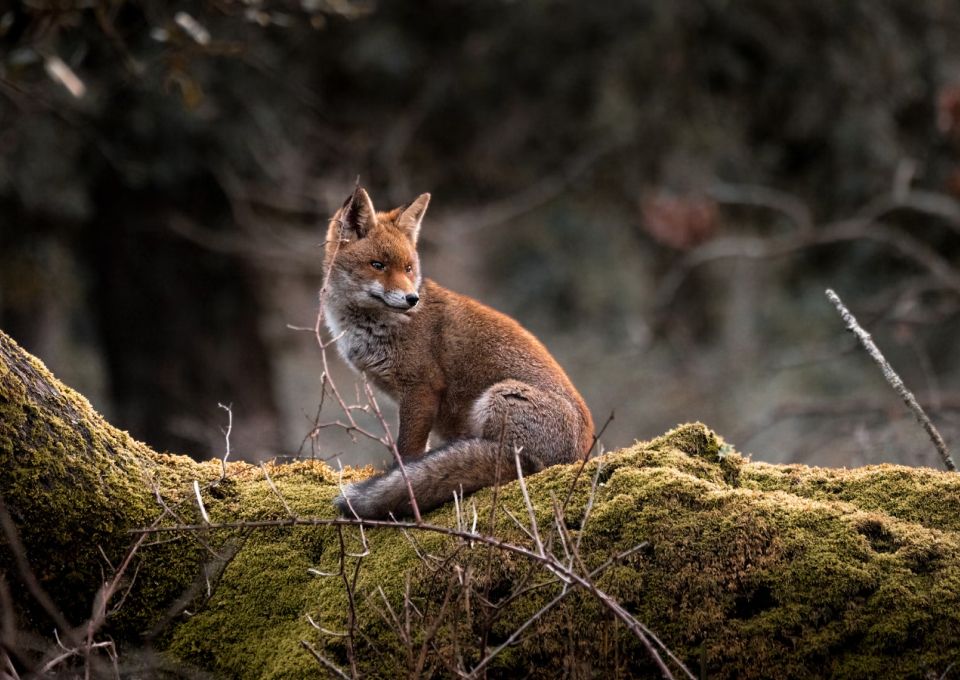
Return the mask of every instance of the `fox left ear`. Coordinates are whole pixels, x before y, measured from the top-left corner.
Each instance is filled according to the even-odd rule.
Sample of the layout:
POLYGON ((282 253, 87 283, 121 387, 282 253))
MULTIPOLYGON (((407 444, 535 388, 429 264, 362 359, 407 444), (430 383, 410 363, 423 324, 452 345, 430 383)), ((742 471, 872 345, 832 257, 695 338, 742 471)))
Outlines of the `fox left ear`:
POLYGON ((353 192, 346 200, 337 214, 342 225, 343 230, 347 233, 352 232, 358 238, 364 238, 367 234, 376 224, 376 215, 374 207, 368 193, 358 184, 353 192))
POLYGON ((397 219, 396 224, 414 245, 416 245, 423 217, 428 207, 431 196, 429 193, 423 193, 419 197, 403 210, 397 219))

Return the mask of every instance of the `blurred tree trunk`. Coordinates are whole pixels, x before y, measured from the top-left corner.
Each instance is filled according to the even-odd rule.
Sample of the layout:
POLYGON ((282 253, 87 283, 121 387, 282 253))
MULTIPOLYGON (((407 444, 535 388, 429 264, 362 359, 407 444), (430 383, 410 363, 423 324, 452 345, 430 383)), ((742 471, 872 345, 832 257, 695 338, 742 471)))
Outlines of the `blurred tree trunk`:
POLYGON ((96 224, 84 251, 94 293, 88 313, 95 316, 108 370, 112 404, 117 423, 159 450, 188 451, 200 457, 221 451, 222 439, 219 426, 224 416, 217 403, 232 404, 235 418, 234 441, 243 443, 243 454, 278 450, 281 441, 269 356, 258 326, 264 317, 254 274, 241 256, 204 249, 175 234, 170 225, 179 220, 242 239, 225 217, 230 212, 218 183, 207 177, 194 177, 166 190, 179 197, 171 202, 169 195, 124 186, 121 180, 108 173, 97 196, 96 224))

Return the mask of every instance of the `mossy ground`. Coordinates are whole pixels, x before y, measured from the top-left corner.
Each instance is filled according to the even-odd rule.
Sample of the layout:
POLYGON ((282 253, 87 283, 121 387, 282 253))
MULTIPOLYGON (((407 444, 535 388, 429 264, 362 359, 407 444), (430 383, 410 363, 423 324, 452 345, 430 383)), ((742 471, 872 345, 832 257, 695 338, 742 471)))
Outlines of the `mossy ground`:
MULTIPOLYGON (((960 654, 960 476, 928 470, 889 466, 836 470, 749 463, 703 425, 693 424, 591 461, 574 483, 577 466, 553 467, 528 479, 539 525, 557 554, 563 554, 559 536, 550 529, 556 503, 574 489, 563 517, 589 571, 639 544, 645 545, 598 574, 595 583, 658 634, 693 671, 711 678, 940 677, 960 654), (594 478, 599 482, 589 517, 585 514, 594 478)), ((111 427, 79 396, 57 382, 42 366, 0 333, 0 490, 43 586, 74 622, 85 616, 103 577, 103 551, 115 564, 132 541, 127 529, 147 525, 160 514, 155 492, 178 514, 164 522, 198 521, 191 482, 204 484, 204 499, 213 521, 286 517, 286 509, 259 468, 237 462, 219 485, 220 464, 158 454, 111 427)), ((109 628, 120 643, 137 644, 191 585, 187 614, 174 615, 161 642, 170 660, 207 669, 217 677, 298 678, 323 675, 319 665, 299 644, 304 639, 343 668, 349 664, 345 639, 318 632, 306 618, 331 631, 346 630, 348 605, 342 578, 315 574, 340 570, 339 530, 329 526, 198 532, 158 541, 139 551, 135 586, 109 628), (219 565, 214 553, 231 555, 219 565)), ((548 572, 523 557, 436 534, 370 528, 368 552, 356 577, 356 664, 367 677, 409 676, 424 648, 421 675, 451 676, 456 664, 470 669, 487 650, 500 644, 562 588, 548 572), (442 609, 441 622, 429 637, 430 625, 442 609)), ((655 677, 655 672, 640 644, 593 596, 576 591, 541 618, 490 664, 490 677, 655 677)), ((304 462, 266 468, 287 505, 300 517, 332 517, 337 476, 322 462, 304 462)), ((519 486, 515 483, 467 498, 467 518, 476 506, 481 531, 488 532, 494 495, 498 500, 492 533, 505 541, 529 546, 532 542, 507 513, 527 522, 519 486)), ((14 590, 21 627, 50 628, 23 588, 14 590)), ((451 504, 424 517, 431 524, 453 527, 457 518, 451 504)), ((8 580, 17 581, 8 545, 0 543, 0 565, 8 580)), ((361 551, 358 531, 342 529, 349 553, 361 551)), ((348 576, 359 558, 345 559, 348 576)))
MULTIPOLYGON (((604 571, 596 583, 654 630, 696 673, 705 659, 707 677, 939 677, 960 655, 956 643, 960 625, 960 480, 946 473, 889 466, 851 471, 772 466, 747 462, 702 425, 689 425, 654 440, 589 462, 577 484, 565 517, 590 569, 644 541, 649 546, 604 571), (589 519, 581 525, 596 466, 601 480, 589 519)), ((344 631, 348 604, 340 578, 311 576, 307 569, 336 572, 339 552, 334 528, 304 528, 262 536, 238 555, 208 608, 177 629, 169 652, 233 677, 299 678, 319 667, 298 643, 306 639, 339 665, 348 664, 344 640, 319 634, 304 617, 334 631, 344 631)), ((441 607, 450 574, 473 572, 473 589, 494 599, 507 597, 518 583, 549 582, 549 574, 520 557, 434 535, 417 536, 419 551, 437 558, 420 559, 407 537, 395 530, 372 529, 357 585, 360 635, 356 657, 361 671, 378 678, 408 675, 410 659, 377 589, 382 588, 394 612, 403 612, 405 580, 409 577, 411 600, 428 621, 441 607)), ((602 677, 655 675, 639 643, 591 597, 581 593, 569 596, 490 666, 493 677, 602 677)), ((457 657, 468 667, 480 658, 477 637, 485 616, 483 605, 461 598, 430 646, 427 671, 444 677, 457 657)), ((319 464, 277 467, 271 476, 298 516, 330 516, 335 477, 319 464)), ((502 641, 557 592, 560 585, 546 585, 520 597, 498 613, 487 634, 488 646, 502 641)), ((552 499, 564 499, 577 469, 572 466, 552 468, 528 480, 541 528, 551 525, 552 499)), ((277 499, 263 481, 245 485, 234 510, 243 516, 283 515, 277 499)), ((519 518, 527 515, 516 483, 499 490, 499 503, 519 518)), ((504 512, 497 513, 496 534, 509 542, 531 543, 504 512)), ((454 527, 456 519, 451 505, 424 518, 430 523, 454 527)), ((473 495, 479 517, 489 518, 492 489, 473 495)), ((357 533, 347 531, 350 551, 360 551, 357 533)))

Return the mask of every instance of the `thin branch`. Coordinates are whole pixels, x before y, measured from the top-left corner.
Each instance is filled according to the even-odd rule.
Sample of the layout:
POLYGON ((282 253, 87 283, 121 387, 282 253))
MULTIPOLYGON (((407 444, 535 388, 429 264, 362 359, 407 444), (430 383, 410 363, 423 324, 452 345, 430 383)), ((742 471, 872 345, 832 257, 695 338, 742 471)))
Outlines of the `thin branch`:
POLYGON ((543 178, 536 183, 514 194, 509 195, 478 210, 472 210, 465 214, 455 215, 449 220, 451 228, 440 232, 460 238, 467 234, 481 232, 495 226, 513 221, 549 203, 565 192, 597 163, 610 154, 627 146, 628 142, 624 140, 607 139, 599 142, 593 140, 579 153, 566 160, 556 172, 543 178))
POLYGON ((342 580, 348 601, 347 624, 347 653, 353 677, 358 677, 355 652, 356 616, 356 596, 355 585, 363 557, 356 557, 356 561, 353 582, 349 580, 346 573, 346 559, 347 555, 342 527, 337 527, 339 551, 338 568, 338 574, 342 580))
POLYGON ((445 621, 444 615, 449 605, 456 580, 449 580, 447 589, 439 610, 430 625, 424 632, 422 645, 414 667, 412 670, 412 677, 417 678, 422 677, 427 658, 428 648, 433 641, 440 627, 445 621))
POLYGON ((318 662, 330 671, 337 677, 347 680, 351 680, 351 678, 342 670, 332 662, 330 661, 305 640, 301 640, 300 643, 318 662))
MULTIPOLYGON (((585 529, 595 502, 601 472, 603 468, 603 460, 598 462, 596 470, 591 483, 591 488, 585 508, 583 518, 580 523, 580 528, 575 545, 575 550, 579 551, 582 537, 586 534, 585 529)), ((563 512, 563 507, 560 511, 563 512)))
POLYGON ((560 508, 565 511, 573 495, 577 483, 597 444, 604 433, 615 417, 615 413, 612 409, 610 414, 600 429, 593 436, 590 448, 584 456, 571 482, 565 500, 560 508))
POLYGON ((538 551, 541 556, 545 556, 545 549, 540 537, 536 519, 536 514, 528 492, 521 465, 520 458, 521 448, 514 448, 514 455, 516 468, 518 479, 528 514, 532 536, 538 551))
POLYGON ((415 522, 420 523, 422 520, 417 501, 413 490, 412 483, 407 474, 403 460, 398 450, 396 440, 392 435, 367 379, 363 373, 363 384, 366 397, 375 415, 384 431, 385 443, 393 455, 407 489, 415 522))
POLYGON ((210 523, 210 519, 202 500, 200 487, 198 481, 194 479, 193 486, 197 503, 202 517, 205 522, 209 524, 210 523))
POLYGON ((900 255, 903 259, 911 261, 928 272, 947 289, 960 293, 960 273, 948 259, 926 244, 910 235, 864 218, 854 218, 828 224, 819 230, 808 233, 799 231, 776 237, 727 237, 715 238, 689 251, 684 257, 664 278, 655 295, 654 308, 663 315, 687 278, 693 270, 707 263, 729 259, 776 259, 825 245, 862 241, 877 243, 900 255))
MULTIPOLYGON (((52 659, 42 667, 37 675, 41 676, 54 670, 55 668, 66 660, 83 652, 84 650, 77 648, 65 648, 65 651, 52 659)), ((104 641, 89 645, 90 649, 109 647, 113 646, 113 641, 104 641)))
POLYGON ((16 566, 20 576, 29 591, 60 630, 68 631, 70 627, 63 615, 49 596, 43 589, 30 566, 23 543, 20 539, 16 525, 7 508, 1 495, 0 498, 0 524, 8 546, 15 559, 16 566))
POLYGON ((220 481, 223 481, 227 475, 226 464, 231 452, 230 438, 232 430, 233 419, 232 408, 232 404, 226 405, 218 402, 218 407, 226 411, 228 415, 228 423, 226 428, 223 432, 225 440, 225 451, 221 461, 221 477, 220 481))
POLYGON ((879 365, 886 380, 911 410, 932 441, 946 468, 950 471, 956 471, 956 467, 942 437, 914 396, 906 387, 901 379, 880 351, 868 333, 860 326, 850 311, 845 307, 837 294, 829 288, 825 294, 835 306, 849 330, 855 334, 871 358, 879 365))
MULTIPOLYGON (((365 375, 363 377, 363 388, 367 403, 364 407, 358 404, 348 405, 331 376, 327 354, 327 349, 341 338, 343 333, 325 341, 322 332, 325 316, 325 305, 329 291, 329 285, 332 272, 343 238, 345 225, 341 216, 338 227, 338 237, 331 243, 332 251, 327 259, 322 285, 318 297, 318 309, 313 329, 316 341, 320 350, 322 366, 321 383, 321 403, 314 426, 305 439, 315 437, 322 429, 332 426, 340 427, 349 434, 357 433, 379 442, 390 451, 398 467, 407 489, 413 515, 417 522, 421 522, 421 515, 411 482, 408 477, 405 466, 389 427, 365 375), (324 397, 328 387, 346 418, 346 423, 339 420, 327 423, 320 423, 319 418, 322 410, 324 397), (378 421, 384 433, 382 437, 377 436, 359 425, 353 415, 355 410, 371 413, 378 421)), ((358 386, 357 397, 358 402, 360 391, 358 386)))
MULTIPOLYGON (((522 624, 501 644, 486 655, 467 675, 471 678, 478 677, 478 673, 485 667, 501 652, 516 641, 523 632, 555 606, 573 590, 569 584, 564 583, 559 594, 547 603, 539 610, 532 615, 522 624)), ((649 543, 645 541, 630 549, 612 557, 596 568, 589 572, 589 577, 592 579, 601 574, 611 565, 649 546, 649 543)), ((556 583, 556 580, 533 587, 538 588, 556 583)))
POLYGON ((707 192, 710 197, 720 203, 734 205, 741 205, 762 208, 782 213, 801 231, 807 233, 813 230, 813 219, 809 207, 801 200, 794 196, 771 188, 758 185, 732 184, 719 182, 710 187, 707 192))
POLYGON ((271 478, 264 462, 260 462, 260 467, 270 488, 280 501, 289 516, 293 517, 295 514, 291 509, 286 501, 275 485, 271 478))
POLYGON ((12 660, 5 650, 0 647, 0 660, 4 661, 5 671, 13 680, 20 680, 20 677, 14 665, 12 660))

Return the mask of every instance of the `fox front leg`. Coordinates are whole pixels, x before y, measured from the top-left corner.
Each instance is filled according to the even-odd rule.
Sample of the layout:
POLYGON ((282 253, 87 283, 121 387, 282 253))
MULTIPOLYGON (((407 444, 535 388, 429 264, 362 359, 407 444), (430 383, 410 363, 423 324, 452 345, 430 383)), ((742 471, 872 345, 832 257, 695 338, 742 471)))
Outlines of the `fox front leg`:
POLYGON ((430 434, 438 412, 441 398, 441 393, 429 387, 420 387, 411 389, 404 393, 400 401, 399 416, 400 423, 397 444, 398 451, 403 459, 413 459, 418 458, 424 454, 430 434))

